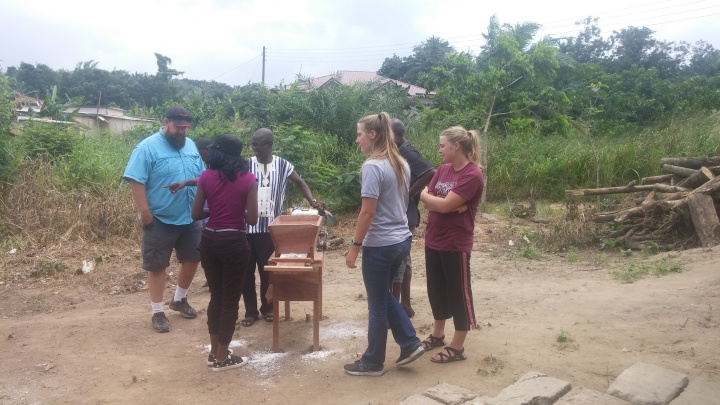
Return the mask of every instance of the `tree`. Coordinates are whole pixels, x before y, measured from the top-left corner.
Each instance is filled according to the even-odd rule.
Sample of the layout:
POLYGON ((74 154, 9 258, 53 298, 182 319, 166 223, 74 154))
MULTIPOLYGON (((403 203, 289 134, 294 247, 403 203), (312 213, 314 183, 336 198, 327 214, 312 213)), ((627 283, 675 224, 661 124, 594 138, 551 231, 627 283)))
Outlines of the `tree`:
POLYGON ((386 58, 377 74, 412 84, 423 85, 422 77, 431 71, 433 67, 440 66, 446 58, 448 54, 454 52, 454 48, 446 41, 434 36, 428 39, 419 45, 413 48, 413 54, 407 57, 401 58, 394 54, 392 58, 386 58))
POLYGON ((716 50, 712 45, 704 41, 697 41, 695 45, 692 48, 689 60, 689 65, 686 70, 686 73, 690 75, 712 77, 720 73, 720 50, 716 50))
POLYGON ((565 111, 569 102, 565 94, 551 86, 560 66, 557 49, 545 42, 531 43, 532 39, 540 27, 537 23, 524 23, 513 25, 501 25, 495 15, 491 19, 485 37, 487 41, 480 54, 473 60, 465 54, 451 54, 442 65, 433 69, 423 80, 432 85, 436 92, 432 111, 425 113, 425 117, 457 122, 458 117, 465 127, 483 128, 482 153, 482 165, 486 168, 488 164, 487 157, 488 133, 492 123, 521 127, 537 124, 541 130, 564 133, 568 127, 565 111), (437 113, 438 106, 446 113, 437 113))
POLYGON ((22 86, 16 90, 29 95, 31 94, 38 98, 42 98, 47 96, 51 90, 53 86, 58 84, 60 79, 58 73, 46 65, 42 64, 33 65, 21 61, 20 67, 16 69, 8 69, 8 73, 16 78, 19 83, 22 83, 22 86))
POLYGON ((379 75, 398 80, 402 80, 402 79, 407 72, 408 67, 404 60, 406 58, 402 58, 394 54, 391 58, 386 58, 377 73, 379 75))
POLYGON ((576 37, 568 37, 555 39, 559 52, 571 56, 577 63, 595 63, 599 64, 606 60, 608 53, 611 48, 611 44, 605 41, 601 36, 601 31, 598 25, 599 18, 588 17, 585 19, 574 23, 583 27, 576 37))
POLYGON ((158 70, 157 77, 167 82, 175 76, 182 75, 185 73, 174 69, 170 69, 168 65, 172 64, 172 60, 168 57, 158 53, 154 53, 157 61, 158 70))

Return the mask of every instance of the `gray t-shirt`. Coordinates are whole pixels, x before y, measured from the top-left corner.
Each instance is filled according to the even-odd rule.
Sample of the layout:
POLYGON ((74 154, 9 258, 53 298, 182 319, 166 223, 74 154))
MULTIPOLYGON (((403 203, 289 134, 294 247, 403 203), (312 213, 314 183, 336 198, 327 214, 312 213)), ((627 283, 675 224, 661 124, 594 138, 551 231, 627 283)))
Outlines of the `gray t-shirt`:
POLYGON ((388 246, 402 242, 411 236, 408 226, 406 211, 409 197, 410 170, 408 164, 403 159, 405 180, 403 188, 399 187, 396 175, 387 159, 370 159, 363 164, 361 172, 361 197, 377 199, 377 208, 370 228, 363 241, 363 246, 372 247, 388 246))

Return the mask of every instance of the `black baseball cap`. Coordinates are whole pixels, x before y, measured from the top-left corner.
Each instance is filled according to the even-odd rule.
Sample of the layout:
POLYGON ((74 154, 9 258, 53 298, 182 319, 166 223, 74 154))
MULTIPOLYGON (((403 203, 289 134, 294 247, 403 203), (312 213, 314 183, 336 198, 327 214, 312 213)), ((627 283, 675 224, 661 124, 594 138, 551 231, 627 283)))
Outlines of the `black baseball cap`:
POLYGON ((191 127, 192 119, 184 108, 177 106, 174 107, 170 108, 167 112, 165 116, 168 119, 172 120, 176 126, 181 127, 191 127))

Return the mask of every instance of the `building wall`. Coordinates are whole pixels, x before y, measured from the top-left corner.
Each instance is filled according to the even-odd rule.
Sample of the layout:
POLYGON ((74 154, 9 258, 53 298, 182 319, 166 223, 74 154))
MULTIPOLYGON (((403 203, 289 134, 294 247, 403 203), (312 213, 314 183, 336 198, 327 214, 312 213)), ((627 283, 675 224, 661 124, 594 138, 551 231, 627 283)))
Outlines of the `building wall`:
POLYGON ((73 120, 89 128, 94 132, 99 133, 107 130, 112 133, 118 133, 118 134, 131 129, 139 125, 149 128, 153 127, 155 123, 151 121, 145 121, 124 119, 109 117, 104 117, 105 121, 98 120, 94 117, 82 116, 75 116, 73 120))

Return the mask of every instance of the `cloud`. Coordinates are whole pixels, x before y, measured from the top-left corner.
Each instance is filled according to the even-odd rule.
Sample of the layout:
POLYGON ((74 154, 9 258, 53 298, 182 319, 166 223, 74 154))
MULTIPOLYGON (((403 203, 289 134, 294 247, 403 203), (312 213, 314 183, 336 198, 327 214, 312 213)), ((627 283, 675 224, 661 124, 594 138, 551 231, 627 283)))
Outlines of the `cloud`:
POLYGON ((260 81, 262 76, 262 50, 266 46, 265 81, 270 85, 292 82, 298 73, 317 76, 340 70, 378 70, 385 58, 393 55, 406 56, 412 53, 412 48, 433 35, 448 40, 457 50, 478 52, 492 14, 497 14, 501 23, 538 22, 545 26, 541 34, 574 35, 579 29, 572 23, 588 15, 599 16, 606 39, 614 30, 633 25, 666 23, 648 26, 656 32, 655 39, 694 42, 702 38, 720 49, 720 31, 714 30, 712 13, 720 13, 720 5, 680 15, 682 0, 628 7, 623 0, 609 0, 599 3, 534 2, 529 1, 490 3, 473 0, 409 0, 352 2, 319 0, 126 0, 118 4, 86 0, 36 0, 32 2, 7 2, 3 6, 3 23, 0 27, 0 63, 1 67, 18 66, 21 62, 46 64, 54 69, 73 69, 78 62, 95 60, 102 69, 154 74, 157 70, 154 51, 172 58, 172 68, 185 72, 186 79, 216 80, 234 85, 260 81), (604 20, 621 21, 620 25, 605 24, 604 20), (649 17, 669 13, 680 17, 649 17))

